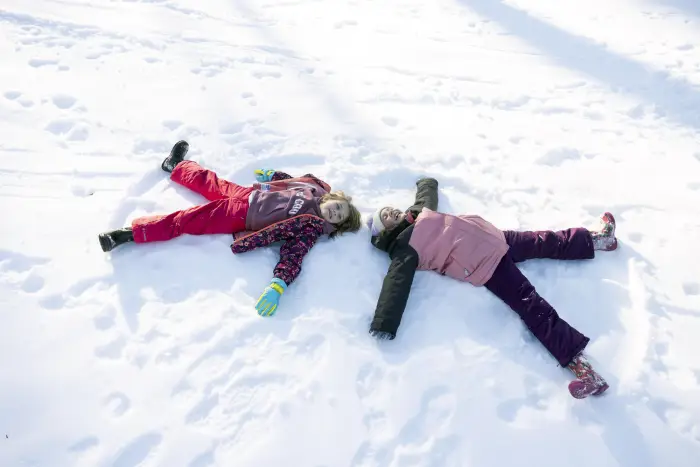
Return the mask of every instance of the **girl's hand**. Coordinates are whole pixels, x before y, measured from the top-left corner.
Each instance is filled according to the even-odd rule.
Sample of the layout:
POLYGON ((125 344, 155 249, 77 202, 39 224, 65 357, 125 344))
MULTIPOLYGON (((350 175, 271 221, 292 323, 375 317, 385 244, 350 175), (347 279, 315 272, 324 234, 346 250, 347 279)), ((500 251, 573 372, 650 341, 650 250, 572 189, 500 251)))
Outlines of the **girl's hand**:
POLYGON ((280 297, 285 291, 287 286, 285 282, 278 278, 274 278, 269 286, 265 288, 258 301, 255 307, 259 315, 265 317, 269 317, 274 315, 278 307, 280 297))
POLYGON ((275 169, 268 169, 262 168, 264 169, 258 169, 254 170, 256 180, 262 183, 271 181, 275 173, 275 169))

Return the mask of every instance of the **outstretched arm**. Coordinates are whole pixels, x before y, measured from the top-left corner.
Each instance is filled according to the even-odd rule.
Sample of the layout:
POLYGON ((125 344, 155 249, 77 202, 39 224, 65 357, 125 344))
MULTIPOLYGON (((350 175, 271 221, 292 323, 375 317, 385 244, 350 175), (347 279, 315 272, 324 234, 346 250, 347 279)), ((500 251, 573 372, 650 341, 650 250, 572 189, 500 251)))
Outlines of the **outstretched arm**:
POLYGON ((390 253, 391 263, 383 282, 382 288, 375 311, 374 317, 369 330, 370 334, 381 339, 394 339, 401 321, 410 293, 415 272, 418 266, 418 254, 408 243, 412 227, 401 233, 407 236, 404 242, 399 240, 390 253))
POLYGON ((417 191, 414 205, 408 209, 415 215, 419 214, 423 207, 427 208, 433 211, 436 211, 438 207, 438 181, 433 178, 423 178, 417 182, 417 191))
POLYGON ((324 232, 324 221, 316 216, 304 214, 279 222, 259 231, 254 232, 235 240, 231 247, 233 254, 243 253, 278 242, 284 242, 280 250, 280 259, 274 271, 274 277, 281 279, 288 285, 294 281, 301 270, 301 263, 304 257, 319 238, 324 232))
POLYGON ((283 280, 288 286, 295 280, 301 271, 301 266, 304 258, 316 242, 323 232, 322 227, 320 229, 315 225, 307 223, 302 228, 295 232, 293 237, 285 241, 280 250, 280 259, 274 270, 274 277, 283 280))
POLYGON ((281 296, 289 285, 295 280, 301 271, 302 260, 324 231, 324 221, 314 216, 305 214, 272 225, 264 229, 235 240, 231 247, 233 253, 242 253, 280 241, 284 242, 280 249, 280 259, 274 270, 271 284, 264 290, 255 307, 261 316, 271 316, 275 314, 281 296))
MULTIPOLYGON (((275 169, 257 169, 254 171, 256 179, 259 183, 264 183, 282 181, 296 178, 291 175, 284 172, 273 170, 275 169)), ((297 178, 305 179, 309 179, 327 192, 331 192, 331 186, 322 180, 312 174, 306 174, 297 178)))
POLYGON ((393 229, 389 231, 385 230, 371 240, 374 246, 383 251, 387 251, 389 247, 402 232, 412 224, 413 224, 424 207, 436 212, 438 205, 438 192, 437 194, 438 183, 436 179, 432 178, 422 178, 417 183, 417 191, 414 204, 406 210, 406 218, 393 229))
POLYGON ((260 169, 255 169, 254 172, 257 181, 261 183, 273 181, 278 181, 293 178, 292 176, 286 173, 272 169, 262 168, 260 169))

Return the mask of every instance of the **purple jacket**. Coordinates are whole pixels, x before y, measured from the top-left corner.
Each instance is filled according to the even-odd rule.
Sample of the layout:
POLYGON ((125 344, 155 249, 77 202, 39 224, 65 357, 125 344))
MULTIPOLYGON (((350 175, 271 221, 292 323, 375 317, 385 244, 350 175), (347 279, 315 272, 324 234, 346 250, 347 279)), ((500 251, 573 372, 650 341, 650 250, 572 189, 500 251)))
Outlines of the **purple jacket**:
POLYGON ((298 215, 309 214, 321 217, 320 202, 320 197, 316 194, 313 186, 309 186, 277 191, 254 191, 250 197, 250 204, 246 218, 246 230, 251 231, 257 231, 271 225, 298 215))
MULTIPOLYGON (((287 217, 287 211, 283 211, 285 215, 283 219, 259 230, 242 232, 233 235, 234 239, 231 249, 234 254, 246 252, 278 242, 283 242, 280 251, 280 259, 273 272, 274 277, 283 280, 288 286, 294 281, 301 271, 301 266, 303 259, 320 237, 334 231, 333 226, 315 213, 306 212, 287 217)), ((324 192, 330 192, 330 186, 315 177, 309 175, 296 179, 281 172, 276 172, 272 183, 260 185, 268 185, 267 190, 273 192, 283 192, 288 183, 294 183, 299 181, 316 183, 324 192)))

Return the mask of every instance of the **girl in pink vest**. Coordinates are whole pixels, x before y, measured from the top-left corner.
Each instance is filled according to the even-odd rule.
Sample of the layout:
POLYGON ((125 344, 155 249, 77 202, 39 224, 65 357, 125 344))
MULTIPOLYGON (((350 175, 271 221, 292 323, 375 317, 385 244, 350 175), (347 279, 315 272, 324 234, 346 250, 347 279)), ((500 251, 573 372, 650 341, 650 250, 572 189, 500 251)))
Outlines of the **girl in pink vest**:
POLYGON ((98 236, 103 251, 108 252, 121 245, 132 242, 139 244, 169 240, 182 235, 233 234, 232 253, 241 253, 282 241, 280 260, 274 270, 271 284, 264 291, 255 307, 261 316, 271 316, 276 312, 281 295, 300 273, 302 260, 321 236, 328 235, 332 238, 345 232, 357 232, 361 226, 361 215, 351 202, 351 198, 339 191, 333 192, 328 184, 310 174, 295 179, 282 172, 265 169, 255 171, 258 182, 249 188, 218 178, 214 172, 203 168, 195 162, 183 160, 189 148, 188 142, 178 141, 160 167, 171 174, 171 180, 204 196, 210 202, 170 214, 143 217, 133 220, 130 227, 103 233, 98 236))
POLYGON ((600 395, 608 389, 608 384, 592 367, 582 352, 590 340, 560 317, 551 305, 544 300, 515 264, 533 258, 547 258, 565 260, 592 259, 596 251, 611 251, 617 248, 614 217, 608 212, 601 217, 602 229, 596 232, 579 227, 557 232, 548 231, 530 232, 502 231, 478 216, 468 215, 457 216, 435 212, 438 204, 438 181, 428 178, 419 181, 415 204, 405 212, 389 207, 380 208, 368 222, 372 236, 372 244, 380 250, 388 252, 392 261, 383 285, 369 333, 380 339, 394 339, 408 299, 415 270, 431 270, 477 286, 484 286, 507 304, 517 313, 528 328, 563 367, 568 367, 577 378, 568 385, 571 395, 579 399, 594 395, 600 395))

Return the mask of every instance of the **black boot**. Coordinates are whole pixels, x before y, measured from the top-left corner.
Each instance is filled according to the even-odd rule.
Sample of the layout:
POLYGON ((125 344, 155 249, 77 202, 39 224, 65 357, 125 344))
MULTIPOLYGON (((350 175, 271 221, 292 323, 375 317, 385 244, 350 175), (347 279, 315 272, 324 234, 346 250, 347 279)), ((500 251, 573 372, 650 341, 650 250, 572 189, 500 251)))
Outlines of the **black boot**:
POLYGON ((189 144, 185 141, 181 140, 174 145, 169 155, 163 162, 161 167, 165 171, 171 173, 179 163, 183 161, 187 153, 189 148, 189 144))
POLYGON ((133 232, 131 228, 124 228, 121 229, 99 234, 99 241, 103 251, 108 252, 120 245, 134 241, 133 232))

